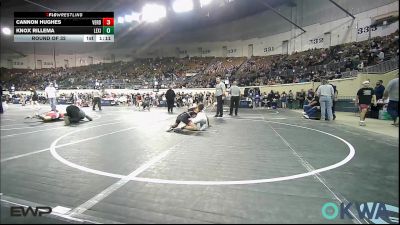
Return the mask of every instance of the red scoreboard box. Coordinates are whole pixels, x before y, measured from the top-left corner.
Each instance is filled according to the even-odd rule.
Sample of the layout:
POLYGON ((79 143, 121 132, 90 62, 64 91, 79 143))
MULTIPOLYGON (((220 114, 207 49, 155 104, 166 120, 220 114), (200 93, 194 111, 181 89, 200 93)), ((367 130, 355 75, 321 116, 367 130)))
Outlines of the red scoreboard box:
POLYGON ((114 26, 114 18, 103 18, 103 24, 101 25, 106 26, 114 26))

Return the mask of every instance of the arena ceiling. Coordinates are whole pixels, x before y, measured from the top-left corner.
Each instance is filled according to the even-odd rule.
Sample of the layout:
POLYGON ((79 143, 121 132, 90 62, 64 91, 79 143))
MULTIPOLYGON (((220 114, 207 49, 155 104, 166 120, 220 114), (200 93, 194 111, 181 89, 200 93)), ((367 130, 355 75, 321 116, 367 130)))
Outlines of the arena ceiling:
MULTIPOLYGON (((17 0, 3 0, 1 3, 1 27, 7 26, 12 28, 13 20, 13 13, 17 11, 83 11, 113 11, 115 19, 133 11, 140 12, 144 4, 151 2, 164 5, 167 9, 167 16, 164 20, 151 24, 141 24, 135 23, 115 25, 115 43, 111 44, 97 43, 83 43, 78 45, 75 43, 57 44, 53 45, 64 54, 83 53, 92 52, 98 50, 105 50, 113 48, 125 48, 136 44, 140 45, 145 41, 169 32, 177 33, 230 22, 260 13, 269 9, 264 3, 267 2, 273 7, 284 5, 295 6, 295 0, 213 0, 210 5, 201 8, 199 0, 194 0, 194 10, 187 13, 175 13, 172 8, 172 0, 84 0, 17 0)), ((33 43, 14 43, 11 36, 6 36, 1 34, 1 43, 2 53, 28 54, 33 52, 33 43)), ((36 54, 50 54, 49 44, 40 43, 36 43, 36 54)))

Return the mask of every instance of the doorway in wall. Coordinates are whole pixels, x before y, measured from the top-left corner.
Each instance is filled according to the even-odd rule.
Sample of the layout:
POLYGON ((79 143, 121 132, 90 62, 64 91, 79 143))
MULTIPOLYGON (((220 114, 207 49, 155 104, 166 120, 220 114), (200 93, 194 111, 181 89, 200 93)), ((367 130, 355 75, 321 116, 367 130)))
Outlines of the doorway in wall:
POLYGON ((42 66, 42 60, 37 60, 36 65, 37 70, 38 69, 42 69, 43 64, 42 66))
POLYGON ((248 47, 248 58, 251 58, 253 55, 253 44, 249 44, 248 47))
POLYGON ((287 55, 288 53, 288 42, 289 44, 288 40, 286 40, 282 42, 282 53, 283 55, 287 55))
POLYGON ((329 32, 325 33, 324 34, 323 44, 324 48, 329 48, 331 45, 331 33, 329 32))
POLYGON ((227 47, 228 46, 223 46, 222 49, 222 55, 223 57, 227 57, 228 52, 227 47))

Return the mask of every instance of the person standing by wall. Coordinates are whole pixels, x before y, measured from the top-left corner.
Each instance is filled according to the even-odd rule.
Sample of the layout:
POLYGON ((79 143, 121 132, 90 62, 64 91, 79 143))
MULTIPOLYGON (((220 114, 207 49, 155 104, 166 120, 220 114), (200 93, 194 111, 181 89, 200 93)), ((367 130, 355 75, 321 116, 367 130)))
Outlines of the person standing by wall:
POLYGON ((97 104, 100 111, 102 110, 101 107, 101 94, 99 90, 95 89, 92 93, 93 99, 93 105, 92 109, 95 110, 95 108, 96 104, 97 104))
POLYGON ((317 94, 319 98, 321 110, 321 120, 324 121, 326 116, 326 112, 328 115, 328 120, 331 121, 333 120, 332 108, 334 95, 334 91, 333 87, 329 84, 328 83, 326 79, 322 80, 322 85, 318 87, 317 94))
POLYGON ((215 117, 223 117, 223 98, 225 97, 225 93, 226 89, 225 85, 222 81, 221 83, 220 77, 217 77, 216 79, 215 92, 215 96, 217 100, 217 111, 215 117))
POLYGON ((389 100, 387 108, 388 113, 390 114, 394 121, 393 125, 398 127, 399 125, 398 109, 399 93, 399 78, 395 78, 389 82, 383 96, 385 99, 389 98, 389 100))
POLYGON ((51 111, 56 111, 56 106, 57 102, 56 99, 56 95, 57 91, 53 85, 54 84, 50 82, 49 84, 50 85, 45 88, 45 90, 46 96, 49 101, 49 102, 51 106, 51 111))
POLYGON ((362 82, 363 86, 362 88, 358 90, 355 103, 359 108, 360 112, 360 120, 359 125, 361 126, 365 126, 365 120, 367 111, 371 104, 371 103, 375 106, 377 105, 376 98, 374 91, 374 89, 370 87, 370 83, 371 82, 367 81, 362 82))
POLYGON ((383 84, 383 82, 384 81, 380 80, 376 82, 376 86, 374 90, 376 97, 376 99, 377 101, 383 98, 383 95, 385 91, 385 87, 381 84, 383 84))
POLYGON ((3 92, 2 88, 3 89, 2 85, 0 83, 0 114, 3 114, 4 110, 3 112, 3 99, 2 98, 3 92))
POLYGON ((305 89, 301 89, 301 91, 299 92, 297 97, 299 101, 299 109, 303 109, 305 99, 306 95, 305 91, 303 90, 305 89))
POLYGON ((283 109, 287 108, 286 104, 287 100, 287 94, 285 92, 284 90, 281 96, 281 100, 282 108, 285 108, 283 109))
POLYGON ((237 81, 234 81, 232 86, 230 88, 231 101, 230 104, 230 114, 228 115, 232 116, 233 110, 234 107, 235 109, 235 115, 236 117, 238 113, 238 109, 240 100, 240 89, 237 85, 237 81))
POLYGON ((333 87, 334 93, 332 108, 333 120, 337 119, 336 118, 336 115, 335 110, 336 112, 335 108, 336 110, 335 106, 336 108, 336 103, 338 100, 338 91, 336 85, 335 85, 331 83, 330 85, 333 87))
POLYGON ((168 113, 173 113, 174 102, 175 100, 176 95, 172 88, 172 86, 170 86, 165 95, 168 109, 168 113))
POLYGON ((291 109, 293 108, 294 96, 292 90, 289 90, 288 97, 288 101, 287 99, 288 103, 288 108, 291 109))

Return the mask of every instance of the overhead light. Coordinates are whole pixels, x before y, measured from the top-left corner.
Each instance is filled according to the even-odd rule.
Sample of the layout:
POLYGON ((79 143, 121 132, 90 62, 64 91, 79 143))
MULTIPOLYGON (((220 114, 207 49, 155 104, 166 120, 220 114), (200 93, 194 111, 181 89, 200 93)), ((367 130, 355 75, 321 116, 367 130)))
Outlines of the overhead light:
POLYGON ((212 1, 213 0, 200 0, 200 6, 201 8, 205 6, 210 4, 212 1))
POLYGON ((118 17, 118 20, 117 18, 118 23, 124 23, 124 17, 118 17))
POLYGON ((175 12, 178 13, 187 12, 193 10, 193 1, 191 0, 175 0, 173 3, 172 7, 175 12))
POLYGON ((11 33, 11 32, 10 28, 6 27, 3 27, 2 30, 3 34, 8 35, 12 34, 11 33))
POLYGON ((126 20, 124 21, 128 23, 133 21, 133 16, 129 14, 127 15, 125 15, 124 19, 126 20))
POLYGON ((155 4, 147 4, 143 7, 142 12, 142 21, 147 22, 151 22, 149 23, 155 22, 161 19, 162 18, 166 17, 166 9, 164 6, 155 4))
POLYGON ((132 16, 133 21, 141 22, 140 21, 141 14, 136 12, 132 12, 131 16, 132 16))

